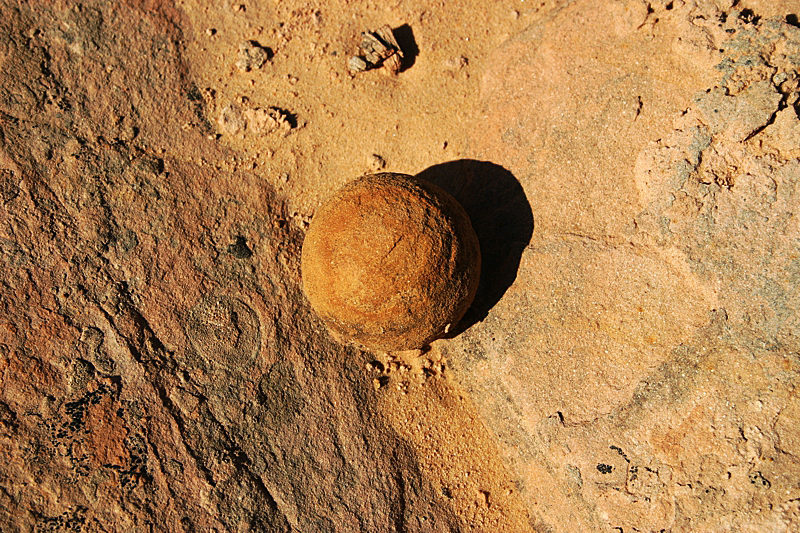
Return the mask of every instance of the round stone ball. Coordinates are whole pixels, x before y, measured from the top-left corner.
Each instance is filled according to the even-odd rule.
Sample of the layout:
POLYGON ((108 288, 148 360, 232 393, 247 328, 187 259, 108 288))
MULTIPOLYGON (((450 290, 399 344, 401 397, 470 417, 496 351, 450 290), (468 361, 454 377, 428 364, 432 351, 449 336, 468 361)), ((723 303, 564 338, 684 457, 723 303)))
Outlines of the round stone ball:
POLYGON ((480 278, 480 250, 478 240, 465 211, 455 199, 436 185, 405 174, 380 173, 364 176, 344 186, 316 212, 303 244, 301 268, 303 288, 312 308, 340 341, 358 343, 372 350, 393 351, 419 349, 448 332, 463 316, 473 300, 480 278))

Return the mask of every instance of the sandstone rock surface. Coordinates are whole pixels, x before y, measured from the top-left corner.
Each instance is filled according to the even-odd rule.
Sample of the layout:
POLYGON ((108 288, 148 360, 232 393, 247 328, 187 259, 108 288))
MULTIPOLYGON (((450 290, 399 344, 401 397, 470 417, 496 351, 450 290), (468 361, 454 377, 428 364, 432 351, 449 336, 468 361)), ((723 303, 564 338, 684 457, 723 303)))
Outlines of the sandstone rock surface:
POLYGON ((499 48, 482 81, 483 127, 473 138, 476 152, 518 175, 536 219, 536 233, 522 255, 515 282, 485 320, 441 348, 497 438, 532 513, 531 524, 536 531, 793 531, 797 528, 800 466, 786 422, 800 428, 795 405, 800 366, 798 336, 798 153, 792 140, 799 124, 800 30, 782 17, 762 18, 744 6, 707 2, 649 3, 575 2, 499 48))
POLYGON ((185 28, 177 10, 100 3, 31 4, 2 3, 0 119, 0 444, 0 530, 4 532, 201 531, 235 532, 459 530, 459 522, 446 499, 422 474, 413 450, 376 411, 378 398, 362 366, 370 359, 338 345, 312 323, 298 284, 302 233, 273 187, 251 171, 226 167, 228 153, 207 135, 205 118, 180 50, 185 28))
POLYGON ((800 391, 798 181, 800 174, 800 34, 797 0, 481 0, 440 5, 436 2, 278 2, 0 1, 0 532, 423 532, 712 531, 790 533, 800 528, 800 391), (301 295, 301 243, 322 200, 376 163, 388 170, 418 174, 445 189, 463 205, 479 238, 484 268, 474 305, 453 338, 439 339, 423 355, 370 354, 335 342, 301 295), (405 69, 393 78, 369 70, 351 78, 346 59, 356 52, 362 31, 389 23, 404 51, 405 69), (270 49, 269 64, 243 71, 235 66, 242 41, 270 49))

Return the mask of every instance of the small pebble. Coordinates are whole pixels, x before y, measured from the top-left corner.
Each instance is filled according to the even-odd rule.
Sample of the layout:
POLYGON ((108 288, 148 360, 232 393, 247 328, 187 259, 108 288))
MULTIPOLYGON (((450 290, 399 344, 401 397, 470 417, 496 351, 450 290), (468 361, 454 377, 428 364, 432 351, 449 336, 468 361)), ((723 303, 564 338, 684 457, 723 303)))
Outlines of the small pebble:
POLYGON ((374 171, 378 171, 383 170, 386 166, 386 162, 381 156, 376 154, 372 154, 367 158, 368 166, 374 171))
POLYGON ((269 60, 271 55, 269 49, 263 47, 258 43, 254 41, 243 41, 239 46, 239 54, 236 62, 236 66, 240 71, 247 72, 255 69, 259 69, 269 60))
POLYGON ((246 120, 240 108, 234 104, 230 104, 221 111, 217 121, 220 128, 225 134, 234 135, 244 130, 246 126, 246 120))
POLYGON ((366 70, 368 65, 366 61, 362 57, 356 56, 352 56, 348 62, 348 67, 350 71, 356 72, 360 72, 366 70))
POLYGON ((457 70, 463 68, 468 65, 468 59, 462 55, 457 57, 448 59, 449 60, 444 61, 444 66, 449 69, 457 70))

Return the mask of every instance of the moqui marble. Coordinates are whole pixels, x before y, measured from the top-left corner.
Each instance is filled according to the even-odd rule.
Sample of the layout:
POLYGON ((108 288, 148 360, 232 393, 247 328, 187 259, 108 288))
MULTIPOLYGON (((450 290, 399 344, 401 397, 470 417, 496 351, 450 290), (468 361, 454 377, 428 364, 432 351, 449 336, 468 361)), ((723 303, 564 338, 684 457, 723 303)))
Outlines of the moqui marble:
POLYGON ((447 333, 462 317, 471 303, 477 289, 480 271, 480 252, 478 240, 467 215, 459 203, 441 188, 424 180, 403 174, 381 173, 362 177, 346 185, 324 204, 315 215, 303 244, 302 261, 303 289, 314 310, 338 339, 345 342, 353 341, 371 349, 388 351, 416 349, 447 333))

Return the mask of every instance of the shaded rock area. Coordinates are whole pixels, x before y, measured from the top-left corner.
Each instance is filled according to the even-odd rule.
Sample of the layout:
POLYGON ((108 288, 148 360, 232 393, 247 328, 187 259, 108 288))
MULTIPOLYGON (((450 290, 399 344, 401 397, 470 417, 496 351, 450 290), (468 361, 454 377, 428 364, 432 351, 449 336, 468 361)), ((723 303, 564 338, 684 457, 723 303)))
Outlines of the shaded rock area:
POLYGON ((0 529, 4 531, 418 531, 457 531, 460 527, 451 510, 420 474, 413 451, 374 412, 376 398, 370 381, 363 378, 364 355, 332 343, 310 319, 298 289, 301 233, 288 223, 282 201, 267 183, 248 172, 224 172, 213 166, 225 156, 202 131, 181 129, 182 122, 203 119, 180 52, 181 22, 176 10, 136 9, 125 16, 111 3, 30 6, 2 5, 3 68, 0 119, 2 166, 0 376, 0 529), (162 157, 164 146, 182 144, 182 158, 162 157))
POLYGON ((800 529, 800 296, 800 228, 797 220, 800 159, 800 8, 795 0, 492 0, 377 4, 368 2, 32 1, 0 4, 0 532, 591 532, 696 531, 791 532, 800 529), (448 335, 421 352, 370 353, 334 341, 299 290, 302 239, 323 198, 369 170, 418 174, 448 191, 463 205, 479 239, 483 265, 474 305, 448 335), (391 29, 406 60, 395 76, 347 67, 367 28, 391 29))

